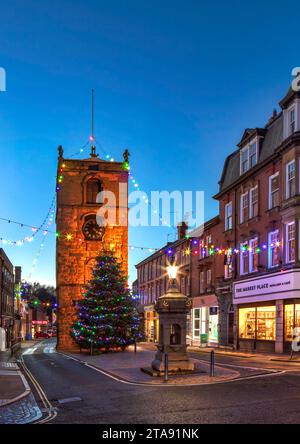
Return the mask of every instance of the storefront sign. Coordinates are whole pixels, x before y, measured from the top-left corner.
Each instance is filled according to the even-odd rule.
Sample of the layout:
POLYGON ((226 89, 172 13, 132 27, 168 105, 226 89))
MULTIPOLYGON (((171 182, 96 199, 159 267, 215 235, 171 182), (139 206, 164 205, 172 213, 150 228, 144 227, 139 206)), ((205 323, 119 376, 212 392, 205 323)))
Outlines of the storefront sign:
POLYGON ((48 323, 48 321, 32 321, 32 325, 47 325, 48 323))
POLYGON ((287 271, 271 274, 264 277, 259 277, 245 280, 234 283, 233 299, 234 304, 248 303, 280 299, 300 298, 300 270, 289 270, 287 271))

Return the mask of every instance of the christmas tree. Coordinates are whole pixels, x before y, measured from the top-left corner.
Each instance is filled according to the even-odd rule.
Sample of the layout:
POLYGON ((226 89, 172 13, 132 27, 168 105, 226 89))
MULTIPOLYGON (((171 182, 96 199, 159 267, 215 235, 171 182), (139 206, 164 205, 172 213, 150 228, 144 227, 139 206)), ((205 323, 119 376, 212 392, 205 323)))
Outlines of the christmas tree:
POLYGON ((96 260, 92 278, 88 284, 83 298, 78 304, 78 321, 72 326, 71 335, 80 347, 92 350, 98 349, 103 349, 107 350, 120 347, 124 350, 129 345, 142 340, 142 330, 140 325, 140 321, 137 309, 137 299, 132 296, 127 284, 127 280, 122 271, 120 264, 114 255, 110 253, 100 255, 96 260))

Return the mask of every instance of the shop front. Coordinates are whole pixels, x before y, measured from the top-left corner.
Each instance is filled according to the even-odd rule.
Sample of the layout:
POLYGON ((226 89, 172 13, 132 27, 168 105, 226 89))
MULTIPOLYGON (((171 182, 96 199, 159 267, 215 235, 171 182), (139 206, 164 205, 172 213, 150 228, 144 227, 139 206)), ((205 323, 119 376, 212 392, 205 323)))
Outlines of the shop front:
POLYGON ((234 283, 234 301, 237 311, 237 334, 236 341, 237 347, 241 350, 250 351, 273 352, 290 352, 294 329, 300 326, 300 270, 288 270, 283 272, 269 274, 264 276, 245 280, 234 283))
POLYGON ((219 317, 219 312, 217 299, 215 295, 210 295, 208 296, 200 297, 196 297, 193 299, 192 320, 192 345, 198 346, 203 345, 218 345, 219 317))

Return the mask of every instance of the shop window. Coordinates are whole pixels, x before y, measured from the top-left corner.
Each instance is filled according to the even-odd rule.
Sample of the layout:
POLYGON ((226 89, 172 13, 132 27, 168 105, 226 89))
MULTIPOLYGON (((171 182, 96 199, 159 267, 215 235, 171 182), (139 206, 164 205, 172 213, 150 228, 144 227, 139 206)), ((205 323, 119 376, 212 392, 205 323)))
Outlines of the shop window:
POLYGON ((239 309, 239 337, 242 339, 263 340, 268 341, 275 341, 276 337, 276 306, 271 306, 269 307, 265 307, 243 308, 239 309))
POLYGON ((289 263, 295 261, 295 223, 293 222, 286 225, 286 262, 289 263))
POLYGON ((300 304, 287 304, 289 305, 285 305, 285 341, 289 341, 290 343, 293 339, 293 336, 294 328, 299 327, 300 327, 300 304))

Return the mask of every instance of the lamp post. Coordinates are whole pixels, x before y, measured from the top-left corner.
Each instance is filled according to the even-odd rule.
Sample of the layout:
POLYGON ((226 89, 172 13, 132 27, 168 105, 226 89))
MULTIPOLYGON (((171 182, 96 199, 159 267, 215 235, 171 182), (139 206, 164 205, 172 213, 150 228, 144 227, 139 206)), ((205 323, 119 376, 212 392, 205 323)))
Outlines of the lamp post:
POLYGON ((164 369, 164 359, 166 352, 168 355, 168 372, 173 373, 184 371, 194 371, 194 365, 189 359, 187 353, 186 336, 187 314, 190 310, 192 306, 192 301, 180 292, 177 285, 177 275, 179 267, 175 263, 174 258, 166 269, 169 277, 169 285, 166 294, 159 297, 156 303, 155 308, 159 316, 159 342, 155 359, 152 363, 152 368, 157 371, 163 373, 164 369))

